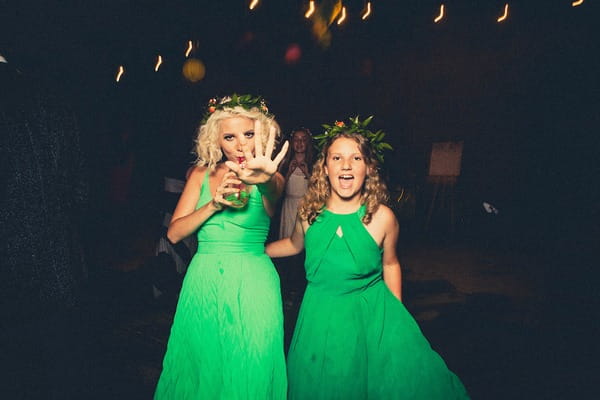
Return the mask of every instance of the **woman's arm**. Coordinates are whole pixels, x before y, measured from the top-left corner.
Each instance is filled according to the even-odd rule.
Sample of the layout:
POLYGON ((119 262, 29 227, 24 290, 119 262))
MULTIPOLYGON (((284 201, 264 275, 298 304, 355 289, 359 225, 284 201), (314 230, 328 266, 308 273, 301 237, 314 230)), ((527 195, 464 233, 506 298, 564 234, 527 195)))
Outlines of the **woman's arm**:
POLYGON ((399 235, 399 224, 392 210, 387 207, 380 206, 381 210, 384 214, 381 220, 384 221, 384 230, 385 234, 382 245, 383 249, 383 258, 382 262, 383 266, 383 278, 390 291, 402 302, 402 277, 401 266, 397 256, 396 248, 399 235))
POLYGON ((271 179, 265 183, 257 184, 257 187, 260 192, 265 200, 264 203, 267 210, 270 215, 274 215, 276 204, 284 189, 285 181, 283 177, 279 172, 275 172, 271 179))
POLYGON ((269 243, 266 247, 266 254, 273 258, 290 256, 298 254, 304 249, 304 229, 303 224, 299 216, 297 216, 294 228, 291 237, 282 239, 274 242, 269 243))
POLYGON ((222 197, 230 192, 239 191, 239 189, 224 187, 229 184, 241 182, 235 178, 233 173, 225 173, 213 199, 198 209, 196 211, 196 206, 198 202, 205 173, 207 168, 194 168, 189 177, 179 200, 168 228, 167 235, 168 240, 175 244, 196 231, 199 227, 215 213, 219 211, 225 206, 232 205, 222 197))

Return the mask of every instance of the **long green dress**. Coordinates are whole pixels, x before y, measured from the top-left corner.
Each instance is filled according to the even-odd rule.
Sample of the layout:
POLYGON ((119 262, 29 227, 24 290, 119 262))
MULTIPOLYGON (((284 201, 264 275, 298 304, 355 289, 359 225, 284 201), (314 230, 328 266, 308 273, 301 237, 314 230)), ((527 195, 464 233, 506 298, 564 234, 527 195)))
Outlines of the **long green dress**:
POLYGON ((362 206, 356 213, 340 215, 325 210, 308 229, 305 236, 306 258, 305 265, 308 283, 288 356, 289 399, 345 399, 395 399, 444 400, 468 398, 465 388, 457 377, 449 370, 440 356, 432 349, 415 321, 400 301, 390 292, 382 278, 382 251, 360 221, 366 209, 362 206))
MULTIPOLYGON (((198 232, 198 249, 190 264, 183 283, 163 363, 163 369, 153 398, 169 400, 200 399, 286 399, 287 383, 283 342, 283 318, 279 279, 271 260, 264 252, 264 243, 269 229, 270 219, 264 208, 260 192, 253 186, 247 207, 240 209, 226 209, 215 214, 204 223, 198 232)), ((203 183, 197 208, 211 200, 208 172, 203 183)))

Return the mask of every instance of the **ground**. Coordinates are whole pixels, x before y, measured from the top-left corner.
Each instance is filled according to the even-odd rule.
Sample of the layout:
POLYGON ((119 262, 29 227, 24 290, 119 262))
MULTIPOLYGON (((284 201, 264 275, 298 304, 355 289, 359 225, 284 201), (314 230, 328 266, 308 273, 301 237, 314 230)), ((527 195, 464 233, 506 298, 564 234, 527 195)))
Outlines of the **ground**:
MULTIPOLYGON (((598 398, 598 391, 591 384, 598 375, 599 367, 587 341, 591 335, 569 310, 572 303, 555 296, 555 285, 549 284, 547 257, 539 252, 495 246, 468 239, 440 240, 424 238, 401 244, 400 252, 404 281, 404 303, 417 320, 425 335, 451 368, 462 380, 474 399, 541 399, 598 398)), ((93 374, 91 390, 97 398, 130 399, 151 399, 159 375, 175 307, 175 299, 155 299, 152 294, 151 277, 145 266, 152 252, 153 232, 146 231, 134 240, 109 250, 107 244, 95 254, 96 261, 105 265, 93 274, 88 289, 88 306, 91 316, 91 361, 93 374)), ((303 290, 303 280, 283 279, 286 342, 288 346, 303 290)), ((285 260, 277 263, 279 272, 285 274, 285 260)))

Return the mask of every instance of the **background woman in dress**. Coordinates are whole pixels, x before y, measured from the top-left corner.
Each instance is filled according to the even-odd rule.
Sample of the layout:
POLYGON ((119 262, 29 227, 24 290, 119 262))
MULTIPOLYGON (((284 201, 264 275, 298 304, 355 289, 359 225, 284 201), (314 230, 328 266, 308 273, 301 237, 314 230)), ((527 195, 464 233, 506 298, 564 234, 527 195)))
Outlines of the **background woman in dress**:
POLYGON ((206 117, 199 130, 196 149, 198 157, 197 166, 190 174, 169 226, 167 236, 171 242, 176 243, 195 232, 198 238, 198 248, 185 276, 156 392, 155 399, 202 398, 207 399, 285 399, 287 386, 283 345, 283 317, 278 276, 271 261, 264 251, 264 244, 275 205, 283 189, 284 179, 276 170, 287 149, 287 142, 275 159, 270 158, 280 129, 260 97, 233 95, 220 100, 210 99, 206 117))
MULTIPOLYGON (((290 137, 290 150, 285 160, 281 163, 280 171, 285 178, 285 189, 280 210, 279 239, 291 236, 295 222, 299 203, 306 192, 313 163, 313 148, 311 132, 306 128, 301 127, 292 130, 290 137)), ((283 259, 276 263, 281 280, 284 305, 286 311, 285 330, 285 344, 288 348, 299 307, 299 303, 306 284, 303 270, 304 254, 300 254, 283 259)))
POLYGON ((328 127, 324 135, 316 138, 324 145, 311 177, 308 191, 301 204, 292 237, 268 244, 267 252, 271 257, 287 256, 297 253, 306 247, 306 271, 308 283, 288 356, 289 399, 464 399, 469 397, 460 380, 449 370, 440 356, 433 351, 414 320, 402 303, 401 269, 396 252, 399 227, 394 212, 384 204, 387 199, 386 188, 377 171, 377 158, 383 159, 380 151, 390 146, 382 142, 382 132, 373 133, 365 128, 371 120, 361 121, 355 118, 328 127))
POLYGON ((312 137, 310 131, 306 128, 298 128, 293 130, 290 136, 290 150, 286 159, 282 164, 280 170, 285 179, 285 190, 282 205, 279 238, 285 238, 291 235, 295 223, 297 211, 300 199, 304 196, 308 187, 308 180, 312 171, 313 159, 313 152, 312 137))

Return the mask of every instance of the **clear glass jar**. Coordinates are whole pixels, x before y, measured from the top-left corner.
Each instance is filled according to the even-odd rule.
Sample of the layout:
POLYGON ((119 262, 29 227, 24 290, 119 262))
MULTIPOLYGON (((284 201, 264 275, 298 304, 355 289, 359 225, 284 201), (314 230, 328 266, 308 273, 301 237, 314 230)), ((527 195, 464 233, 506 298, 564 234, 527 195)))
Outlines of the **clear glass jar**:
MULTIPOLYGON (((232 203, 231 207, 239 209, 245 207, 247 203, 250 196, 250 188, 242 183, 233 185, 231 186, 239 189, 239 192, 233 193, 225 197, 225 201, 226 200, 232 203)), ((238 157, 238 164, 242 165, 245 161, 245 157, 238 157)))

